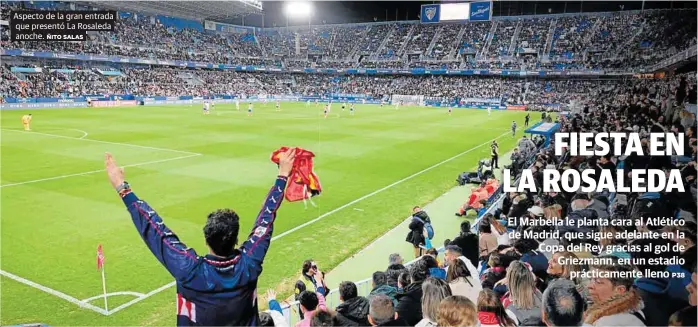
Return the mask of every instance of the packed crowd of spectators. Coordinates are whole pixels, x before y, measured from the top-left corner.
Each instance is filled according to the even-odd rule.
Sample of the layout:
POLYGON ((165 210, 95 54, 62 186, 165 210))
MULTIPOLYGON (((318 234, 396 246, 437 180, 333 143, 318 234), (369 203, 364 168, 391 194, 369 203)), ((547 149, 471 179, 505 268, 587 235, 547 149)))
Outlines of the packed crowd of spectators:
POLYGON ((440 26, 432 24, 427 24, 423 25, 421 24, 415 26, 415 30, 410 38, 407 42, 406 51, 409 53, 414 53, 425 54, 430 44, 437 32, 440 28, 440 26))
POLYGON ((358 40, 358 53, 362 55, 371 55, 376 52, 387 35, 399 25, 391 22, 391 24, 386 24, 374 25, 370 27, 366 34, 362 39, 358 40))
POLYGON ((459 46, 458 50, 460 53, 464 53, 475 54, 481 51, 487 40, 488 34, 491 26, 490 23, 484 22, 475 22, 466 26, 462 37, 461 44, 457 45, 459 46))
POLYGON ((433 59, 443 60, 448 58, 452 51, 458 48, 459 44, 458 36, 464 26, 460 24, 443 24, 441 28, 438 39, 436 40, 432 49, 430 53, 427 53, 425 57, 433 59))
MULTIPOLYGON (((113 32, 90 33, 88 42, 9 42, 9 30, 3 29, 0 44, 3 48, 10 48, 83 54, 111 55, 160 60, 180 60, 239 65, 281 66, 281 61, 306 60, 312 56, 323 59, 314 61, 335 61, 345 63, 339 68, 378 67, 349 57, 353 54, 376 58, 405 60, 403 54, 419 54, 410 61, 444 60, 453 52, 463 68, 516 68, 521 66, 559 70, 598 69, 623 70, 639 70, 650 66, 696 43, 695 10, 674 10, 670 11, 647 11, 640 13, 619 13, 607 15, 581 15, 552 18, 539 17, 499 21, 485 56, 490 63, 474 65, 471 58, 482 51, 493 22, 427 25, 400 23, 348 26, 320 26, 281 28, 244 34, 221 34, 169 27, 147 16, 135 16, 119 19, 113 32), (425 53, 437 33, 438 36, 431 53, 425 53), (540 56, 548 53, 550 60, 539 60, 540 56), (499 63, 504 58, 514 54, 519 55, 499 63), (550 37, 552 42, 549 48, 546 43, 550 37), (555 27, 549 35, 552 22, 555 27), (378 54, 381 43, 385 45, 378 54), (520 32, 515 34, 518 25, 520 32)), ((399 68, 407 66, 419 67, 409 61, 399 68)), ((13 5, 3 2, 7 10, 13 5)), ((289 65, 300 68, 297 61, 289 65)), ((379 68, 398 68, 395 66, 385 66, 379 68)))
MULTIPOLYGON (((370 292, 360 292, 357 284, 344 280, 338 288, 340 304, 331 307, 326 300, 328 293, 323 274, 312 259, 303 263, 301 279, 297 282, 295 297, 298 302, 301 319, 295 326, 650 326, 696 326, 698 295, 696 220, 696 122, 694 114, 681 110, 682 104, 697 102, 695 73, 660 81, 652 80, 634 81, 602 90, 597 97, 586 97, 580 110, 567 117, 558 117, 562 132, 596 131, 639 132, 643 135, 642 146, 647 147, 647 131, 685 134, 685 159, 682 164, 667 157, 652 159, 647 156, 591 156, 573 155, 566 149, 559 155, 546 148, 540 140, 520 139, 512 157, 512 169, 517 172, 529 166, 539 181, 543 170, 595 169, 597 178, 603 170, 629 169, 679 169, 686 192, 622 193, 512 192, 504 195, 504 200, 479 219, 474 229, 468 220, 461 223, 460 232, 444 242, 443 254, 433 248, 415 252, 416 259, 406 264, 399 254, 389 255, 385 270, 375 272, 370 281, 370 292), (641 217, 672 217, 683 222, 677 226, 648 224, 641 217), (604 234, 600 239, 571 236, 575 232, 604 234), (569 223, 583 219, 608 223, 591 226, 569 223), (630 247, 656 247, 667 246, 667 251, 630 250, 630 247), (531 226, 513 218, 525 217, 538 223, 531 226), (680 257, 680 263, 657 262, 680 257), (622 232, 636 233, 634 237, 619 237, 622 232), (620 223, 629 219, 632 225, 620 223), (638 278, 634 272, 644 272, 638 278)), ((420 245, 425 246, 424 222, 430 222, 428 215, 420 207, 415 207, 407 241, 411 243, 414 230, 420 245)), ((271 318, 283 312, 273 296, 269 298, 271 311, 261 313, 263 325, 282 326, 285 320, 271 318)))
MULTIPOLYGON (((637 82, 626 79, 524 79, 478 76, 387 76, 306 74, 218 71, 175 68, 162 68, 130 66, 121 69, 121 76, 104 76, 95 69, 77 69, 72 73, 50 72, 50 67, 44 67, 41 73, 12 73, 7 66, 3 66, 0 87, 0 95, 4 97, 54 97, 77 96, 89 94, 129 94, 155 96, 202 95, 221 94, 283 94, 322 95, 331 93, 362 94, 376 98, 382 98, 391 94, 420 95, 452 101, 469 98, 494 99, 505 104, 523 104, 532 106, 554 104, 566 105, 578 97, 593 97, 637 82)), ((450 69, 456 67, 454 62, 449 66, 442 63, 419 62, 410 66, 430 69, 450 69)), ((306 67, 303 63, 297 67, 306 67)))
POLYGON ((538 18, 534 18, 522 24, 516 47, 516 52, 524 52, 528 50, 541 54, 545 46, 550 25, 550 19, 538 18))
POLYGON ((378 57, 383 58, 393 58, 397 57, 401 55, 399 52, 402 47, 404 43, 408 42, 408 37, 410 33, 416 26, 412 24, 397 24, 390 34, 386 36, 386 42, 383 48, 378 55, 378 57))
POLYGON ((583 49, 587 46, 585 42, 587 34, 593 27, 597 18, 584 16, 565 16, 556 19, 555 28, 553 32, 552 41, 550 52, 551 57, 565 56, 577 54, 581 54, 583 49))
POLYGON ((508 51, 510 47, 517 25, 517 21, 511 20, 507 20, 498 22, 495 32, 488 50, 487 57, 494 57, 507 56, 509 55, 508 51))

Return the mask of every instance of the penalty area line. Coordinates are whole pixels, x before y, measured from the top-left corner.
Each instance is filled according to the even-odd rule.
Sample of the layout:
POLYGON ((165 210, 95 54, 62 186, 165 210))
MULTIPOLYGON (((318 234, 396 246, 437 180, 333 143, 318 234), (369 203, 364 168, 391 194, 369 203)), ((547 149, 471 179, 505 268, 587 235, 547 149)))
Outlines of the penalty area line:
MULTIPOLYGON (((193 152, 171 149, 154 147, 134 144, 115 142, 98 140, 85 138, 88 134, 86 132, 79 130, 71 129, 75 131, 80 131, 84 133, 84 135, 80 137, 73 137, 54 134, 45 133, 30 131, 28 131, 13 129, 4 128, 1 130, 6 131, 29 134, 30 135, 37 135, 56 138, 60 138, 78 140, 107 144, 117 145, 138 148, 161 151, 165 151, 177 153, 188 154, 197 154, 193 152)), ((65 130, 71 130, 70 128, 65 130)))
MULTIPOLYGON (((14 183, 0 185, 0 188, 10 187, 41 182, 62 179, 72 177, 88 175, 97 173, 101 173, 105 172, 105 169, 100 169, 98 170, 88 171, 79 173, 63 175, 46 178, 14 183)), ((154 164, 161 163, 195 157, 202 155, 200 154, 192 154, 190 155, 182 156, 171 158, 158 160, 139 163, 120 166, 123 168, 130 167, 135 167, 154 164)))

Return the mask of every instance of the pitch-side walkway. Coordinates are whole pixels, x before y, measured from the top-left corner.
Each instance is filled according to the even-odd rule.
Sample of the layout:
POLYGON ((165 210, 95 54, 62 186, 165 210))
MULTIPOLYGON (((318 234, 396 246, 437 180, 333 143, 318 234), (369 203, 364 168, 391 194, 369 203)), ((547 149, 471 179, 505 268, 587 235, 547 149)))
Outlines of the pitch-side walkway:
MULTIPOLYGON (((406 263, 414 258, 413 246, 405 241, 409 228, 407 228, 412 218, 407 219, 381 237, 377 239, 362 250, 343 262, 327 274, 326 279, 327 284, 330 289, 336 289, 342 281, 358 281, 369 278, 375 271, 385 271, 389 263, 388 259, 391 253, 399 253, 406 263)), ((435 236, 432 245, 437 248, 442 247, 445 239, 452 239, 459 235, 461 222, 467 219, 472 223, 476 217, 473 211, 465 218, 455 216, 455 214, 470 194, 470 190, 476 184, 468 184, 464 186, 456 186, 424 207, 431 219, 435 232, 435 236)), ((500 168, 509 164, 510 152, 500 156, 500 168)), ((494 175, 501 179, 501 170, 497 169, 494 175)), ((405 212, 405 217, 409 216, 411 212, 405 212)), ((454 173, 454 186, 457 173, 454 173)))

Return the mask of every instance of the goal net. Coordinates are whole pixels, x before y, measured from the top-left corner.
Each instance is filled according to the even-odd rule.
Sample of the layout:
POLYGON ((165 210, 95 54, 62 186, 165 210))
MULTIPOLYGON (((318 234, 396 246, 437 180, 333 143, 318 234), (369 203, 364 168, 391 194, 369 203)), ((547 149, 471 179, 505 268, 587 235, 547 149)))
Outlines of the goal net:
POLYGON ((396 104, 401 103, 402 105, 409 106, 424 106, 424 96, 422 95, 401 95, 395 94, 391 96, 391 104, 396 104))

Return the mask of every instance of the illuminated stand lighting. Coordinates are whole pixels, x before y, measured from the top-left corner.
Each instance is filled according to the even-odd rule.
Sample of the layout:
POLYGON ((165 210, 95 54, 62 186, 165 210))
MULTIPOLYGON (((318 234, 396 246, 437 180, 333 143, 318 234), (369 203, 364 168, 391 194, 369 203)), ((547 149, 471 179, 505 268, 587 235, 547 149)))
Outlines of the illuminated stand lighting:
MULTIPOLYGON (((289 25, 289 19, 303 19, 307 18, 309 28, 311 24, 311 18, 313 10, 312 2, 308 1, 294 1, 290 2, 286 2, 284 10, 286 16, 287 28, 289 25)), ((295 41, 296 55, 300 54, 300 37, 298 33, 296 33, 295 37, 295 41)))
POLYGON ((284 10, 286 16, 287 22, 287 27, 288 25, 289 19, 299 19, 308 18, 308 23, 310 26, 310 20, 312 15, 313 9, 312 3, 309 1, 294 1, 290 2, 286 2, 284 10))

